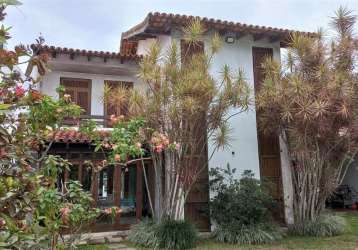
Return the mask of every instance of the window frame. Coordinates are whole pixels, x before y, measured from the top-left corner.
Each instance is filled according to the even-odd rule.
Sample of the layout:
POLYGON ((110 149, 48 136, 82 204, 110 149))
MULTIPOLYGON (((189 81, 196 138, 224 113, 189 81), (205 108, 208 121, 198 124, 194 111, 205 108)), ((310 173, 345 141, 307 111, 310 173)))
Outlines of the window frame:
MULTIPOLYGON (((92 96, 92 79, 83 78, 69 77, 60 77, 60 86, 62 86, 65 88, 66 88, 65 83, 65 81, 82 82, 86 82, 88 85, 89 86, 85 89, 88 89, 88 109, 85 114, 81 114, 90 116, 91 114, 92 96)), ((86 88, 78 87, 70 87, 70 88, 75 90, 78 89, 84 89, 86 88)), ((74 100, 71 101, 75 102, 78 105, 74 100)))

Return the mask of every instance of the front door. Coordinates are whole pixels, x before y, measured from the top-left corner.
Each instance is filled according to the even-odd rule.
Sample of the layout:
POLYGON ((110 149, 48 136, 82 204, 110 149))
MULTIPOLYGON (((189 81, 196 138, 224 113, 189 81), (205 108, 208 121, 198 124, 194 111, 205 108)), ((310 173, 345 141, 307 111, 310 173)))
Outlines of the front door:
MULTIPOLYGON (((258 143, 259 151, 260 173, 261 179, 268 182, 270 193, 276 202, 278 207, 273 210, 273 214, 276 219, 281 222, 284 222, 283 197, 280 154, 279 137, 276 135, 269 135, 265 134, 258 129, 258 143)), ((262 64, 265 58, 273 56, 273 50, 270 48, 253 47, 253 62, 254 78, 255 92, 259 89, 264 79, 264 73, 262 68, 262 64)), ((261 113, 257 112, 256 115, 258 120, 261 113)))

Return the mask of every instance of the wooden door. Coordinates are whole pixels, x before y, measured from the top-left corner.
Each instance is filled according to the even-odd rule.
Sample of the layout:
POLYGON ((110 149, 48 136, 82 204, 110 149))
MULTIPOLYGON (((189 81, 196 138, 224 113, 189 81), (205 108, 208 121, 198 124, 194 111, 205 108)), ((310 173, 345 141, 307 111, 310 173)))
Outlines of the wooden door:
MULTIPOLYGON (((198 127, 193 129, 194 137, 196 148, 189 150, 194 150, 194 161, 189 168, 192 169, 199 169, 201 170, 198 178, 191 190, 186 201, 184 214, 186 219, 190 220, 201 231, 208 231, 210 228, 210 221, 208 212, 209 210, 209 187, 208 164, 208 160, 206 120, 206 115, 204 112, 202 116, 197 118, 199 120, 193 123, 198 125, 198 127)), ((181 61, 184 66, 186 65, 193 55, 204 53, 204 44, 202 41, 195 44, 188 44, 185 40, 181 40, 181 61)))
MULTIPOLYGON (((268 182, 268 185, 270 193, 277 203, 277 208, 273 208, 273 214, 276 219, 280 221, 284 221, 283 198, 280 152, 279 139, 277 135, 269 135, 265 134, 258 130, 258 139, 260 170, 261 179, 268 182)), ((264 73, 262 68, 262 64, 265 58, 273 56, 273 50, 270 48, 262 48, 254 47, 252 51, 253 55, 254 79, 255 91, 258 91, 264 79, 264 73)), ((257 112, 256 115, 258 120, 261 113, 257 112)))

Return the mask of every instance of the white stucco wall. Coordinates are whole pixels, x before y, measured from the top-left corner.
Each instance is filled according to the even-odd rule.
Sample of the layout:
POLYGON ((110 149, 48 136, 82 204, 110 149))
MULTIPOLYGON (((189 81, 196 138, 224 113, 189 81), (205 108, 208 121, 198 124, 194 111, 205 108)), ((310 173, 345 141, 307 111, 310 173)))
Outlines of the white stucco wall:
MULTIPOLYGON (((45 75, 41 83, 41 92, 45 94, 53 97, 58 99, 58 94, 56 93, 56 89, 60 84, 60 77, 77 78, 90 79, 92 83, 91 90, 91 115, 104 115, 104 108, 102 100, 103 95, 104 91, 104 80, 116 80, 125 81, 136 82, 136 78, 133 77, 121 76, 104 75, 83 73, 70 72, 58 71, 54 71, 45 75)), ((135 83, 134 85, 136 88, 137 86, 135 83)))
MULTIPOLYGON (((210 167, 225 167, 228 163, 233 168, 237 169, 238 178, 244 170, 252 170, 256 178, 260 178, 257 134, 256 115, 254 104, 253 102, 249 111, 233 117, 230 121, 230 126, 232 129, 232 135, 231 148, 226 150, 221 150, 215 153, 209 164, 210 167)), ((224 43, 220 51, 214 56, 212 64, 211 73, 216 79, 220 80, 220 73, 223 65, 227 64, 234 72, 242 69, 249 84, 252 90, 252 99, 254 102, 254 81, 253 64, 252 47, 260 47, 273 48, 274 57, 276 60, 280 60, 280 49, 279 44, 274 44, 270 43, 265 40, 254 42, 252 36, 245 36, 232 44, 224 43)), ((230 114, 235 114, 238 110, 233 109, 230 114)), ((209 143, 209 152, 210 154, 210 149, 213 150, 212 144, 209 143)), ((207 41, 204 47, 209 48, 209 42, 207 41)))
MULTIPOLYGON (((219 81, 222 68, 225 64, 229 65, 233 72, 237 72, 240 68, 245 72, 245 76, 252 90, 252 98, 253 102, 248 112, 235 116, 230 119, 230 127, 232 128, 231 139, 231 147, 225 150, 219 150, 214 154, 209 163, 209 167, 219 167, 226 168, 227 164, 230 164, 231 168, 236 168, 236 174, 239 178, 244 170, 252 170, 256 178, 260 178, 259 160, 257 134, 256 115, 254 104, 254 79, 252 49, 254 47, 259 47, 272 48, 274 59, 280 61, 280 46, 279 42, 271 43, 266 39, 255 41, 251 35, 247 35, 237 40, 232 44, 226 43, 223 38, 222 46, 218 53, 212 58, 211 72, 212 76, 219 81)), ((212 33, 208 33, 204 38, 204 46, 206 50, 210 50, 210 40, 212 33)), ((180 32, 173 32, 171 38, 180 45, 180 40, 182 36, 180 32)), ((161 37, 159 41, 165 41, 163 51, 170 45, 170 40, 161 37)), ((213 143, 209 141, 209 157, 214 149, 213 143)), ((230 115, 239 111, 232 109, 230 115)))
MULTIPOLYGON (((258 147, 257 135, 256 114, 254 104, 254 81, 253 64, 252 47, 258 47, 273 48, 273 58, 280 61, 280 47, 279 42, 271 43, 265 39, 255 41, 251 35, 247 35, 237 40, 232 44, 226 43, 223 37, 223 45, 219 52, 213 57, 211 69, 211 74, 215 79, 220 80, 220 73, 223 67, 226 63, 236 73, 240 68, 245 72, 245 76, 252 89, 252 96, 253 104, 248 112, 234 117, 230 120, 230 126, 232 129, 232 134, 231 148, 224 150, 220 150, 215 153, 209 163, 209 168, 218 167, 226 168, 227 164, 237 169, 236 176, 239 178, 244 170, 252 170, 256 178, 260 178, 258 147)), ((171 41, 176 41, 180 47, 181 33, 173 31, 171 36, 160 36, 158 40, 162 48, 163 54, 170 45, 171 41)), ((146 51, 148 47, 155 39, 140 41, 141 52, 146 51)), ((208 33, 204 38, 204 45, 206 50, 210 49, 210 38, 212 34, 208 33)), ((213 143, 209 141, 209 157, 214 148, 213 143)), ((232 110, 230 114, 236 113, 238 110, 232 110)))
POLYGON ((56 89, 60 84, 60 77, 91 79, 91 115, 104 115, 104 106, 102 100, 104 92, 104 84, 105 80, 129 81, 134 83, 134 88, 143 89, 143 83, 139 81, 136 75, 136 69, 133 65, 129 66, 129 70, 127 71, 121 67, 116 74, 100 74, 76 72, 76 67, 78 67, 78 71, 84 71, 83 65, 87 64, 87 70, 91 73, 91 67, 95 68, 99 68, 103 67, 103 71, 108 70, 112 73, 120 63, 109 62, 106 69, 103 60, 93 60, 89 63, 85 57, 75 59, 76 61, 66 58, 60 58, 56 59, 51 63, 53 64, 52 71, 45 74, 40 84, 40 92, 58 99, 58 95, 56 89), (65 68, 65 64, 71 65, 71 72, 63 70, 58 70, 58 68, 65 68), (120 73, 124 70, 123 74, 120 73))
POLYGON ((163 54, 167 51, 170 46, 172 42, 172 37, 167 35, 160 35, 156 38, 151 38, 144 40, 139 40, 138 43, 137 54, 140 55, 144 55, 148 54, 149 50, 153 43, 155 43, 157 40, 163 54))

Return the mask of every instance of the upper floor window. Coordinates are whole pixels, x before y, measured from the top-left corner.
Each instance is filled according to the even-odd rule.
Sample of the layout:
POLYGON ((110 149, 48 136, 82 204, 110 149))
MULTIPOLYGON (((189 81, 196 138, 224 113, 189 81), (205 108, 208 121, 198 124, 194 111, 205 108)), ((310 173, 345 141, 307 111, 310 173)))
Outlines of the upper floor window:
POLYGON ((78 105, 84 110, 84 115, 90 115, 91 113, 91 80, 87 79, 71 78, 62 78, 60 79, 60 83, 65 89, 65 94, 69 94, 71 96, 71 100, 78 105))
POLYGON ((110 95, 107 97, 112 101, 107 101, 105 104, 105 116, 109 119, 111 115, 119 116, 121 115, 126 116, 128 113, 128 106, 127 102, 122 100, 126 100, 126 98, 122 98, 121 95, 126 94, 124 90, 133 88, 133 82, 120 81, 116 80, 106 80, 105 83, 106 87, 110 89, 110 95))
POLYGON ((180 43, 181 49, 181 61, 184 65, 193 55, 197 54, 201 54, 204 53, 204 44, 202 41, 198 41, 194 43, 190 43, 184 40, 181 40, 181 45, 180 43))

